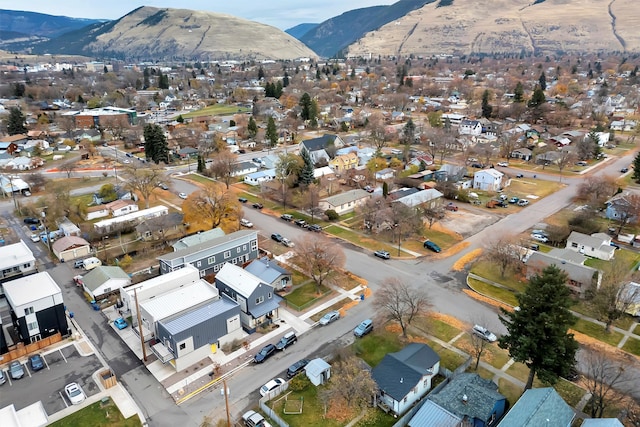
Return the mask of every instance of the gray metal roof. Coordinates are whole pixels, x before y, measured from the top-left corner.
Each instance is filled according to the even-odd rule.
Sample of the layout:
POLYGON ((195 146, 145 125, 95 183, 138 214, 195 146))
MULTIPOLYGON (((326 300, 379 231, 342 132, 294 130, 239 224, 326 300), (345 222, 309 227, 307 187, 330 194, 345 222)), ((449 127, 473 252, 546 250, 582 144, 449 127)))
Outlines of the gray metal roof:
POLYGON ((230 234, 212 239, 180 250, 157 257, 156 259, 168 262, 201 252, 209 250, 217 246, 221 246, 229 244, 252 235, 257 239, 257 231, 247 230, 241 230, 230 234))
POLYGON ((93 292, 110 279, 122 279, 131 280, 129 275, 121 268, 117 266, 98 266, 83 276, 82 281, 85 287, 93 292))
POLYGON ((278 308, 282 299, 279 295, 272 294, 272 299, 264 302, 254 307, 249 310, 250 314, 255 318, 258 318, 265 315, 274 310, 278 308))
POLYGON ((186 311, 181 312, 160 321, 160 322, 169 333, 173 335, 180 333, 207 320, 211 319, 228 312, 234 310, 234 308, 239 307, 237 303, 223 295, 220 299, 211 302, 207 302, 186 311))
POLYGON ((431 426, 446 427, 458 427, 463 419, 449 412, 432 401, 427 399, 408 423, 408 427, 427 427, 431 426))
POLYGON ((581 427, 623 427, 623 424, 616 418, 604 418, 600 419, 584 419, 581 427))
POLYGON ((174 251, 180 250, 221 237, 225 235, 225 232, 220 228, 215 228, 210 230, 205 231, 189 236, 182 238, 172 245, 174 251))
POLYGON ((268 284, 273 283, 279 276, 292 274, 291 273, 277 264, 277 262, 271 260, 267 257, 264 257, 253 261, 244 269, 268 284))
POLYGON ((548 388, 530 389, 525 392, 501 421, 497 427, 534 427, 545 426, 549 419, 553 420, 553 425, 565 427, 570 425, 575 416, 573 409, 563 400, 553 388, 547 387, 548 388))
POLYGON ((322 200, 333 206, 340 206, 344 204, 357 201, 371 196, 365 190, 359 189, 353 189, 333 196, 327 197, 322 200))
POLYGON ((464 373, 454 377, 439 393, 430 395, 429 399, 450 412, 458 416, 463 418, 467 416, 472 419, 482 420, 486 423, 491 417, 497 402, 507 399, 497 391, 498 386, 494 382, 482 378, 478 375, 473 373, 464 373), (465 394, 467 397, 466 403, 462 398, 465 394))

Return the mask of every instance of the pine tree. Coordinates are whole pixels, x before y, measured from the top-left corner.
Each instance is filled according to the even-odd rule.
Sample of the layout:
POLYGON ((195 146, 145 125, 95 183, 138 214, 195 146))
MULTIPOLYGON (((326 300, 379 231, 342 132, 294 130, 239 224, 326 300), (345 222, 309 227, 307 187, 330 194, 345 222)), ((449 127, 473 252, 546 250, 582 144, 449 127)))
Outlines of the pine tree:
POLYGON ((540 106, 546 102, 546 97, 542 89, 538 86, 537 85, 530 100, 529 99, 528 106, 531 108, 535 108, 540 106))
POLYGON ((520 103, 524 102, 524 90, 523 86, 521 82, 518 82, 514 90, 514 102, 516 103, 520 103))
POLYGON ((543 91, 546 90, 547 85, 546 82, 546 76, 543 70, 539 78, 539 85, 540 87, 543 91))
POLYGON ((199 173, 203 173, 205 171, 206 167, 206 165, 203 157, 199 154, 197 158, 197 170, 199 173))
POLYGON ((308 120, 311 118, 310 116, 311 98, 309 94, 305 92, 301 97, 299 103, 299 104, 302 108, 301 114, 301 118, 304 120, 308 120))
POLYGON ((269 143, 271 147, 275 147, 277 145, 278 139, 278 135, 276 126, 274 118, 271 115, 268 120, 268 122, 265 136, 269 142, 269 143))
POLYGON ((150 159, 157 164, 161 161, 169 164, 169 149, 167 141, 162 128, 158 125, 154 124, 146 124, 143 131, 145 143, 145 154, 147 159, 150 159))
POLYGON ((9 135, 23 134, 27 132, 27 130, 24 124, 25 122, 25 118, 20 109, 16 107, 12 107, 9 111, 9 115, 6 121, 6 128, 9 135))
POLYGON ((640 183, 640 152, 639 152, 634 159, 633 164, 633 174, 632 178, 636 183, 640 183))
POLYGON ((253 117, 254 116, 251 116, 248 124, 247 129, 250 139, 254 139, 257 134, 258 130, 258 127, 253 117))
POLYGON ((551 265, 530 278, 525 291, 517 296, 519 304, 519 310, 511 312, 503 309, 500 318, 509 333, 499 338, 499 347, 509 350, 509 356, 517 362, 524 363, 530 370, 525 389, 531 389, 535 375, 543 382, 553 385, 559 377, 567 375, 575 363, 575 356, 578 346, 572 334, 567 331, 577 321, 569 309, 572 303, 569 290, 566 285, 567 275, 555 265, 551 265))
POLYGON ((258 79, 260 80, 264 79, 265 75, 264 70, 260 65, 258 72, 258 79))
POLYGON ((299 183, 302 185, 308 185, 312 183, 314 179, 314 165, 309 152, 305 147, 301 151, 301 156, 304 162, 304 164, 299 177, 299 183))
POLYGON ((482 113, 482 117, 489 119, 491 116, 493 108, 489 103, 489 99, 490 93, 487 89, 483 92, 482 101, 482 107, 481 105, 482 113))

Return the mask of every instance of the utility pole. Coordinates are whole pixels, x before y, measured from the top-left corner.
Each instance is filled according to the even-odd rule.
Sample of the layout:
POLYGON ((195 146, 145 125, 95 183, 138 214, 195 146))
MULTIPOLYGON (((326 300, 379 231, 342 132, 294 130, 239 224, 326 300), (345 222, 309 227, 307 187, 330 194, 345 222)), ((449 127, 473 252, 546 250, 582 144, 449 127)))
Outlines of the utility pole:
POLYGON ((144 338, 140 313, 140 311, 137 294, 137 288, 138 287, 134 288, 134 293, 136 308, 136 312, 138 324, 139 333, 141 342, 143 357, 144 362, 148 361, 147 360, 144 338))
POLYGON ((46 213, 45 208, 46 210, 47 206, 45 206, 41 209, 43 209, 41 213, 42 221, 44 227, 46 238, 47 245, 48 247, 49 253, 51 253, 51 237, 48 228, 46 224, 46 213))
POLYGON ((227 427, 232 427, 230 415, 228 397, 229 391, 227 387, 226 379, 227 378, 223 379, 223 386, 224 388, 223 392, 225 397, 225 403, 227 419, 227 427))

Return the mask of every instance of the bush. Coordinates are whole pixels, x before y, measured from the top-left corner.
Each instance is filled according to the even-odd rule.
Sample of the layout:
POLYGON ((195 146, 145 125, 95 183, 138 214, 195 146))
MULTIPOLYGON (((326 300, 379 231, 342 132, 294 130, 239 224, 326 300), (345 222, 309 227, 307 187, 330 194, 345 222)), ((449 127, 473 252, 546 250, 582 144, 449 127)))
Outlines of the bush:
POLYGON ((312 384, 306 375, 296 375, 289 383, 289 390, 296 391, 302 391, 304 390, 312 384))
POLYGON ((329 221, 334 221, 339 219, 339 215, 335 210, 331 209, 325 211, 325 215, 326 215, 329 221))

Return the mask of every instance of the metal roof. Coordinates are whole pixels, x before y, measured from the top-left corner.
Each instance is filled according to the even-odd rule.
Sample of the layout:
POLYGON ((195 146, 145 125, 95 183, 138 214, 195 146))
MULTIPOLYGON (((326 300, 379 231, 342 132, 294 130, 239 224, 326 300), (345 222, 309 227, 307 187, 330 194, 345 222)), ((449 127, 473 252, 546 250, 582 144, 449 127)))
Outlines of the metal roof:
POLYGON ((252 261, 245 269, 245 270, 268 283, 273 283, 279 276, 292 274, 291 273, 277 264, 277 262, 271 260, 267 257, 265 257, 252 261))
POLYGON ((278 308, 282 299, 279 295, 272 294, 272 299, 264 302, 254 307, 249 309, 249 313, 255 318, 261 317, 278 308))
POLYGON ((238 306, 238 304, 225 296, 223 294, 220 299, 211 302, 207 302, 191 309, 185 312, 178 313, 160 322, 168 332, 173 335, 177 334, 199 324, 207 320, 218 316, 232 310, 238 306))
POLYGON ((432 401, 427 399, 424 403, 408 423, 408 427, 427 427, 431 426, 446 427, 458 427, 463 419, 449 412, 432 401))
POLYGON ((354 189, 336 195, 324 198, 323 201, 333 206, 340 206, 344 204, 349 203, 355 202, 362 199, 371 197, 371 195, 362 189, 354 189))
POLYGON ((256 288, 262 285, 272 287, 271 285, 266 283, 256 276, 240 267, 230 263, 225 263, 216 275, 216 280, 221 282, 228 286, 246 299, 252 295, 256 288))
POLYGON ((220 228, 213 228, 213 229, 205 231, 189 236, 182 238, 172 245, 174 251, 180 250, 221 237, 225 235, 225 232, 220 228))
POLYGON ((183 249, 157 257, 156 259, 170 262, 170 261, 186 257, 190 255, 209 250, 217 246, 230 245, 241 239, 245 239, 249 236, 253 236, 257 241, 257 231, 247 230, 241 230, 230 234, 223 236, 183 249))
POLYGON ((152 316, 154 321, 161 320, 199 304, 216 298, 219 296, 217 289, 204 280, 186 285, 158 296, 154 297, 139 304, 142 309, 152 316))
POLYGON ((573 409, 563 400, 553 388, 549 387, 545 388, 531 389, 525 391, 525 392, 501 421, 497 427, 533 427, 544 426, 549 419, 553 419, 553 425, 560 426, 569 426, 573 420, 575 416, 573 409))
POLYGON ((7 299, 13 307, 23 306, 32 302, 61 293, 61 289, 47 272, 40 272, 3 283, 4 292, 7 299))
POLYGON ((98 266, 82 277, 83 285, 89 290, 93 291, 111 279, 124 279, 130 282, 130 277, 127 273, 123 271, 121 267, 115 266, 98 266))

